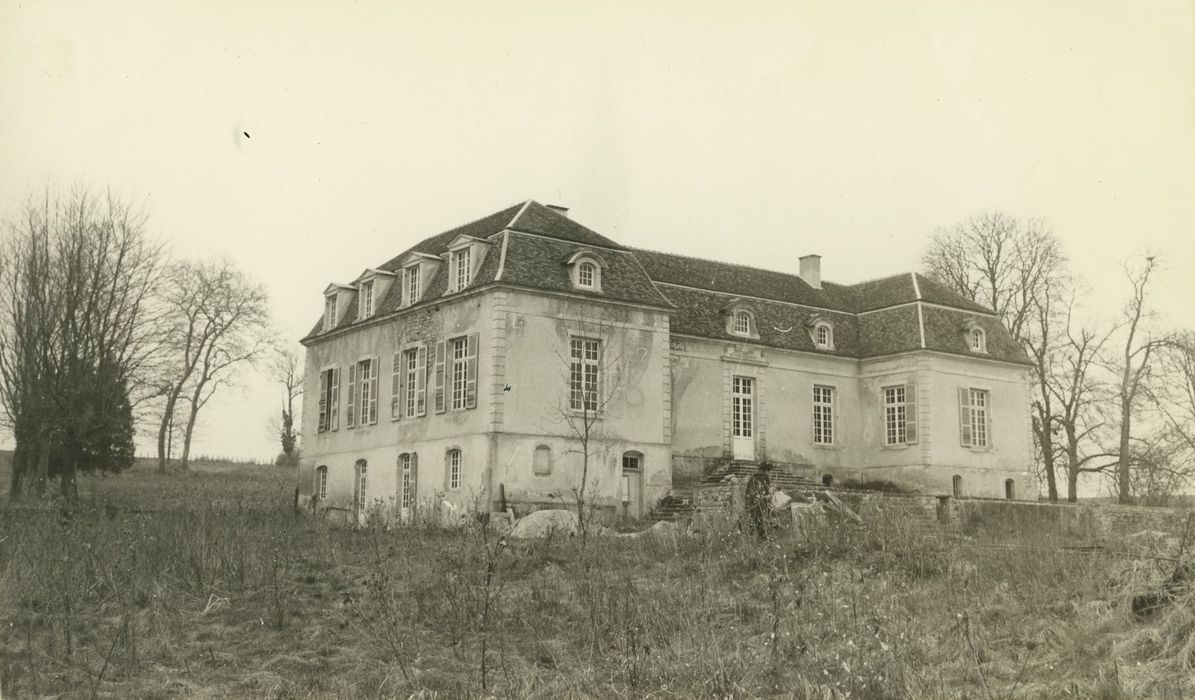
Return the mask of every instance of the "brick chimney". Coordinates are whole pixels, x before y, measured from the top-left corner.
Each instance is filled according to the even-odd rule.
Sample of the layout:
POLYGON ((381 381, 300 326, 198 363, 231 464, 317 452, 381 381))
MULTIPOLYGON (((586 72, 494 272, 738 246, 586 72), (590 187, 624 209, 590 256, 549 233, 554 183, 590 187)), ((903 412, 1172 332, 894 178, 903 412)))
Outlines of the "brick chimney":
POLYGON ((811 254, 799 257, 799 277, 815 289, 822 289, 821 279, 820 260, 821 256, 816 254, 811 254))
POLYGON ((564 206, 552 204, 547 204, 546 207, 567 218, 568 218, 569 208, 564 206))

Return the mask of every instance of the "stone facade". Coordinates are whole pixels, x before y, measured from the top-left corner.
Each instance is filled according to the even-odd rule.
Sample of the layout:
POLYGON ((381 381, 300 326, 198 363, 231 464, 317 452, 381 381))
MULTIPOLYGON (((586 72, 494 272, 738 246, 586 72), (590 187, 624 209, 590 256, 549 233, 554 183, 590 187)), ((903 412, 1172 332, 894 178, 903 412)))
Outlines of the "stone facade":
POLYGON ((560 211, 527 202, 428 239, 348 284, 331 284, 325 291, 325 315, 308 335, 300 494, 314 506, 340 509, 361 520, 370 511, 405 517, 422 508, 459 510, 572 506, 587 468, 586 503, 621 517, 641 517, 675 485, 701 483, 732 462, 774 461, 812 479, 886 481, 930 494, 1021 498, 1034 495, 1029 473, 1032 457, 1024 357, 989 311, 954 296, 921 276, 907 274, 852 286, 822 283, 817 256, 803 258, 798 276, 626 248, 576 223, 560 211), (601 406, 593 412, 576 407, 583 389, 601 406), (830 408, 815 428, 814 396, 830 408), (970 420, 968 391, 978 397, 978 424, 970 420))

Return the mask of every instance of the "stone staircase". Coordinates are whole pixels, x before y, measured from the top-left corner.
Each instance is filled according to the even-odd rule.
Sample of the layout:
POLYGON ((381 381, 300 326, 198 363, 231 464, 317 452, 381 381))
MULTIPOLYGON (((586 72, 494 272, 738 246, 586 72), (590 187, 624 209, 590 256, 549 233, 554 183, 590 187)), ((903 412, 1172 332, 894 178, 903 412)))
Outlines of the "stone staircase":
MULTIPOLYGON (((758 469, 758 462, 731 461, 702 478, 702 484, 719 484, 724 482, 733 475, 738 481, 744 482, 752 476, 758 469)), ((783 466, 777 465, 771 470, 769 478, 772 485, 776 489, 791 493, 798 489, 807 488, 820 488, 821 484, 805 477, 795 474, 783 466)))
MULTIPOLYGON (((698 485, 690 486, 678 486, 671 489, 670 493, 658 502, 647 516, 646 521, 653 522, 690 518, 694 514, 696 493, 701 487, 723 485, 732 477, 740 483, 745 483, 758 469, 758 462, 730 461, 703 477, 698 485)), ((770 473, 770 480, 773 487, 794 495, 799 489, 821 488, 821 484, 793 473, 781 466, 775 466, 770 473)))
POLYGON ((672 521, 691 517, 694 511, 694 499, 698 487, 674 487, 670 493, 658 502, 647 516, 646 520, 653 523, 664 520, 672 521))

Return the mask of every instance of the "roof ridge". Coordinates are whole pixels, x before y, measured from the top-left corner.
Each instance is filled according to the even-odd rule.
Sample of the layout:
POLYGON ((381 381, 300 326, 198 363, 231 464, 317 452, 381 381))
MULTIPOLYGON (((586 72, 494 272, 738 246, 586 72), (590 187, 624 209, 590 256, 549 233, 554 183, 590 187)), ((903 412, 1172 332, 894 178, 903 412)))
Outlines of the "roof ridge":
MULTIPOLYGON (((723 265, 749 270, 787 276, 798 280, 802 279, 799 274, 786 272, 739 263, 725 261, 667 252, 647 248, 635 247, 628 247, 631 252, 642 252, 692 260, 723 265)), ((823 282, 823 285, 828 284, 837 287, 844 287, 851 286, 835 282, 823 282)))
POLYGON ((526 211, 529 206, 534 203, 534 199, 529 199, 524 202, 519 210, 505 227, 507 229, 511 228, 526 211))

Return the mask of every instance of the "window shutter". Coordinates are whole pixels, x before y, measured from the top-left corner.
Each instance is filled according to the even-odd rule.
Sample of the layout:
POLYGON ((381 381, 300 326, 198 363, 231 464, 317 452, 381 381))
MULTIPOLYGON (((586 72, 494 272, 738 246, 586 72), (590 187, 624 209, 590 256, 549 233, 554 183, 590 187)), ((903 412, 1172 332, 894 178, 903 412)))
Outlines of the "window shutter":
POLYGON ((477 391, 477 371, 478 341, 479 335, 475 333, 468 336, 466 352, 466 386, 465 407, 471 409, 476 407, 477 391))
POLYGON ((910 383, 905 385, 906 407, 906 444, 912 444, 917 443, 918 439, 918 420, 916 384, 910 383))
POLYGON ((427 347, 421 345, 416 352, 416 414, 419 416, 426 416, 426 392, 427 374, 426 370, 427 358, 427 347))
POLYGON ((340 367, 331 369, 331 406, 328 408, 331 426, 330 430, 338 430, 339 424, 339 401, 340 367))
POLYGON ((391 399, 391 404, 392 420, 400 420, 405 409, 405 376, 404 353, 399 352, 394 354, 393 360, 391 390, 392 394, 391 399))
POLYGON ((417 454, 413 453, 410 456, 410 466, 411 474, 410 478, 411 500, 411 504, 410 511, 413 516, 418 504, 418 463, 417 454))
POLYGON ((320 379, 318 405, 318 422, 317 431, 322 432, 328 430, 327 409, 327 386, 329 377, 327 372, 320 372, 320 379))
POLYGON ((435 354, 434 377, 434 411, 437 413, 442 413, 446 411, 445 390, 445 366, 446 344, 443 340, 436 344, 435 354))
POLYGON ((403 355, 401 351, 394 354, 394 360, 391 364, 390 387, 390 420, 397 420, 403 417, 403 355))
POLYGON ((370 398, 368 410, 370 424, 376 424, 378 419, 379 370, 380 360, 376 357, 371 359, 369 365, 370 375, 369 379, 370 385, 370 398))
POLYGON ((973 438, 971 420, 970 397, 970 393, 968 388, 964 387, 958 390, 959 404, 959 418, 961 445, 965 447, 971 447, 973 444, 973 438))
POLYGON ((346 428, 352 428, 355 426, 356 415, 356 380, 357 368, 355 363, 349 365, 348 382, 347 413, 346 428))

